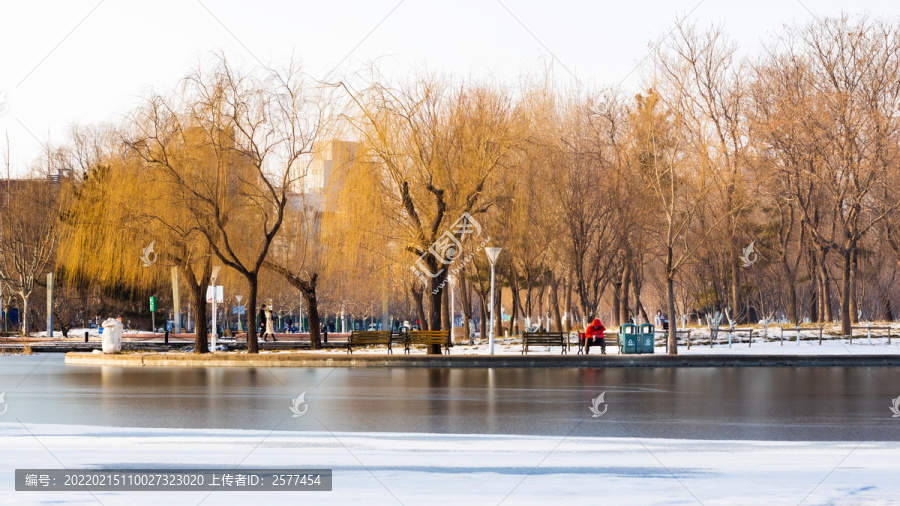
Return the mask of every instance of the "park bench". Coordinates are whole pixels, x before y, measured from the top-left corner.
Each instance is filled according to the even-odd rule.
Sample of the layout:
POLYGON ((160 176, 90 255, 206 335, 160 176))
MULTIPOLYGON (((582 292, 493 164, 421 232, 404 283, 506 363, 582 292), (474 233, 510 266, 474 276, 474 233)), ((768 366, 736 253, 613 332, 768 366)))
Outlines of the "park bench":
POLYGON ((392 344, 398 344, 404 346, 408 337, 408 332, 405 328, 397 331, 392 331, 391 336, 391 340, 392 344))
POLYGON ((379 345, 387 345, 388 353, 392 353, 391 344, 391 331, 352 331, 347 341, 347 352, 352 354, 353 347, 379 345))
MULTIPOLYGON (((613 347, 617 348, 621 353, 621 344, 617 334, 608 335, 604 334, 604 338, 603 339, 605 347, 613 347)), ((577 354, 584 354, 584 342, 580 338, 578 341, 578 350, 577 354)), ((598 347, 601 345, 592 345, 592 347, 598 347)))
POLYGON ((449 343, 450 331, 410 331, 407 336, 405 342, 405 352, 409 354, 410 348, 414 345, 424 345, 429 346, 436 345, 443 346, 444 353, 449 354, 449 343))
POLYGON ((522 354, 527 354, 529 346, 558 346, 562 347, 562 354, 566 354, 568 346, 568 335, 561 332, 524 332, 522 340, 522 354))

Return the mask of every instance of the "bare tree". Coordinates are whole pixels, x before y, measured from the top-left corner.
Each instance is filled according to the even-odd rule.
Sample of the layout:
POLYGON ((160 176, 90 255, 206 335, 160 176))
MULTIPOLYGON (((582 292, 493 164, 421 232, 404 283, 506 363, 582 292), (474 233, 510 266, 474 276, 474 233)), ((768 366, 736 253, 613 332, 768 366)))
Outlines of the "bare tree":
POLYGON ((802 30, 789 32, 782 46, 773 48, 761 71, 769 90, 764 102, 757 100, 768 118, 766 142, 778 158, 786 194, 796 205, 807 231, 821 252, 822 282, 827 283, 826 254, 835 251, 841 258, 841 316, 842 334, 850 335, 853 316, 851 312, 853 261, 860 243, 869 231, 900 209, 900 200, 896 199, 897 175, 895 170, 900 122, 896 105, 900 97, 900 39, 896 23, 844 16, 817 20, 802 30))
POLYGON ((217 55, 211 68, 201 65, 183 80, 180 95, 172 98, 156 95, 148 101, 143 120, 135 123, 139 135, 130 143, 151 167, 160 171, 180 197, 180 203, 192 219, 195 230, 203 236, 218 259, 245 278, 249 289, 247 339, 249 352, 258 353, 256 310, 260 271, 281 228, 292 190, 306 175, 315 142, 323 126, 323 108, 304 80, 299 67, 293 61, 284 69, 247 71, 235 68, 221 55, 217 55), (182 146, 198 147, 177 155, 182 146), (206 161, 198 164, 198 156, 206 161))
MULTIPOLYGON (((43 276, 52 271, 59 237, 59 203, 62 183, 54 155, 48 149, 42 162, 33 168, 30 178, 5 181, 0 203, 0 278, 6 289, 18 295, 22 302, 21 331, 23 336, 28 336, 30 331, 28 323, 29 299, 36 286, 44 283, 43 276)), ((11 162, 7 139, 5 165, 9 175, 11 162)))

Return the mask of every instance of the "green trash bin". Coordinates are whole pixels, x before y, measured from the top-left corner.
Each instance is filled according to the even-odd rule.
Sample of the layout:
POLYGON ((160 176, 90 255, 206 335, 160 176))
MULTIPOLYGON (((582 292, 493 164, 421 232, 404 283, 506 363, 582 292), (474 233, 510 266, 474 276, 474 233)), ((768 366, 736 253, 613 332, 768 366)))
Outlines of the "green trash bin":
POLYGON ((621 325, 619 331, 619 340, 622 354, 635 354, 640 353, 640 335, 638 331, 638 327, 633 324, 627 323, 621 325))
POLYGON ((653 354, 655 349, 655 329, 654 324, 644 323, 640 325, 640 338, 641 344, 639 353, 653 354))

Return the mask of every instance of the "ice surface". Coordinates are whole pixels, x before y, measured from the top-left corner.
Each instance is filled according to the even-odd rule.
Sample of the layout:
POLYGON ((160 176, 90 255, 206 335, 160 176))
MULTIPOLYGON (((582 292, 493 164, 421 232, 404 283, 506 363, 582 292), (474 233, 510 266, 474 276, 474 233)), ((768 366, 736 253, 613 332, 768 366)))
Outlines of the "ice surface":
POLYGON ((28 504, 43 503, 120 505, 200 504, 245 504, 251 499, 273 504, 551 504, 787 504, 898 503, 900 496, 900 442, 865 441, 864 433, 857 442, 782 442, 520 436, 387 433, 330 433, 327 420, 318 420, 323 430, 314 432, 144 429, 0 423, 0 504, 28 504), (61 468, 74 468, 193 468, 312 467, 334 469, 334 490, 330 492, 190 492, 17 492, 13 491, 14 468, 61 468))

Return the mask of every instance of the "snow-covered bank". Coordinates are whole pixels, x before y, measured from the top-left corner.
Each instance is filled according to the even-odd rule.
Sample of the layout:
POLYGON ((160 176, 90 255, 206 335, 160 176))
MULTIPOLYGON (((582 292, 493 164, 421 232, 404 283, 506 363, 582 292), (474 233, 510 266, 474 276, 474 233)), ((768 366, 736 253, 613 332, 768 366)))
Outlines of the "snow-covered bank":
POLYGON ((96 499, 86 492, 13 492, 14 468, 70 468, 255 467, 334 468, 334 489, 330 492, 213 492, 202 504, 231 504, 260 500, 270 504, 522 504, 750 504, 810 504, 859 503, 894 504, 900 502, 900 442, 778 442, 651 439, 377 433, 330 433, 328 420, 321 420, 322 431, 312 432, 139 429, 79 426, 0 424, 0 504, 31 504, 40 503, 85 504, 198 504, 209 492, 93 492, 96 499))
MULTIPOLYGON (((801 328, 799 344, 796 338, 796 331, 786 327, 782 337, 781 327, 771 325, 767 330, 760 326, 754 326, 753 342, 748 344, 748 334, 744 331, 733 333, 730 346, 728 330, 720 330, 714 345, 710 346, 709 329, 704 327, 688 327, 691 332, 691 348, 687 347, 685 338, 681 336, 678 353, 684 355, 727 354, 762 355, 900 355, 900 324, 890 323, 892 338, 887 337, 887 331, 872 331, 870 336, 863 330, 856 330, 852 341, 838 336, 840 327, 833 325, 825 326, 820 346, 819 341, 819 328, 801 328)), ((522 348, 521 339, 516 337, 500 337, 495 340, 494 355, 520 355, 522 348)), ((486 339, 476 339, 474 345, 459 343, 452 348, 451 355, 490 355, 490 348, 486 339)), ((341 347, 312 351, 308 350, 308 336, 297 342, 297 347, 305 352, 346 355, 346 350, 341 347)), ((384 346, 354 349, 354 354, 386 354, 388 349, 384 346)), ((560 348, 531 347, 529 355, 560 354, 560 348)), ((662 334, 657 334, 655 353, 665 353, 665 343, 662 334)), ((177 345, 180 349, 173 349, 174 354, 192 346, 188 340, 177 345)), ((291 337, 279 338, 279 344, 290 346, 291 337)), ((617 346, 607 346, 607 354, 618 354, 617 346)), ((287 353, 293 350, 264 350, 260 353, 287 353)), ((573 337, 569 354, 575 354, 578 348, 573 337)), ((424 346, 413 350, 413 354, 425 354, 424 346)), ((394 344, 394 353, 403 353, 402 346, 394 344)), ((32 339, 43 340, 42 333, 36 333, 32 339)), ((592 347, 591 354, 601 353, 598 347, 592 347)), ((84 335, 81 328, 70 335, 84 335)), ((129 340, 140 334, 129 334, 129 340)), ((614 335, 614 330, 609 330, 606 335, 614 335)), ((70 342, 82 342, 77 337, 70 342)), ((234 341, 221 340, 220 344, 234 341)), ((229 352, 230 353, 245 353, 245 351, 229 352)), ((880 322, 879 327, 888 325, 880 322)))

